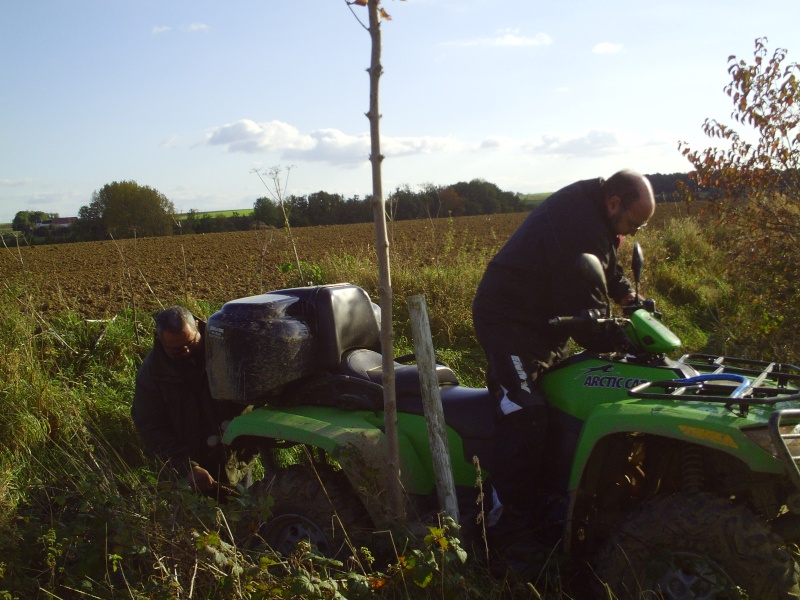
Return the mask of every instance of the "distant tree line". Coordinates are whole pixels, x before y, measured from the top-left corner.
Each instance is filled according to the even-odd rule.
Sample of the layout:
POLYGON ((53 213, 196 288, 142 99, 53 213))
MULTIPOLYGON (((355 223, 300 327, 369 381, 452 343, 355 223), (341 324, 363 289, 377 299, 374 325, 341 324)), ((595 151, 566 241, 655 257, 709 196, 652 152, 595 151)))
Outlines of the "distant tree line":
MULTIPOLYGON (((480 179, 445 186, 426 185, 415 191, 408 185, 398 187, 387 196, 387 217, 391 220, 405 220, 518 212, 530 210, 533 202, 526 195, 504 191, 494 184, 480 179)), ((372 196, 346 198, 341 195, 320 191, 304 196, 291 195, 284 199, 283 208, 292 227, 372 222, 373 218, 372 196)), ((280 205, 273 198, 262 197, 255 200, 252 214, 224 216, 201 215, 198 211, 192 209, 181 222, 181 232, 207 233, 211 232, 245 230, 260 226, 283 227, 284 216, 280 205)), ((680 197, 679 181, 687 186, 692 185, 687 173, 648 175, 659 202, 677 201, 680 197)))
MULTIPOLYGON (((520 194, 500 190, 495 184, 478 179, 443 187, 428 185, 415 192, 408 186, 399 187, 387 196, 387 217, 391 220, 402 220, 501 213, 522 211, 528 208, 520 194)), ((321 191, 304 196, 289 196, 284 201, 284 208, 291 225, 295 227, 368 222, 373 220, 372 196, 345 198, 340 195, 321 191)), ((278 227, 284 223, 282 208, 273 200, 262 196, 254 203, 253 218, 261 223, 278 227)))
POLYGON ((19 211, 15 216, 12 222, 12 229, 15 231, 19 231, 25 233, 30 233, 36 228, 37 224, 52 220, 54 218, 58 217, 58 213, 48 213, 40 211, 19 211))
MULTIPOLYGON (((110 183, 94 193, 90 204, 80 207, 76 224, 57 232, 53 229, 36 229, 34 224, 43 222, 46 213, 18 212, 12 225, 13 229, 25 235, 28 243, 101 240, 105 239, 250 230, 261 227, 284 227, 286 217, 292 227, 297 227, 371 222, 373 218, 372 196, 346 198, 341 195, 321 191, 302 196, 296 195, 286 196, 282 205, 268 197, 257 198, 250 214, 208 215, 193 209, 184 215, 177 215, 173 203, 155 189, 129 181, 110 183)), ((526 195, 501 190, 497 185, 480 179, 444 186, 424 185, 415 191, 408 185, 398 187, 386 197, 387 219, 400 220, 478 215, 527 211, 544 195, 526 195)), ((688 173, 648 175, 659 202, 679 200, 680 185, 691 186, 688 173)))
POLYGON ((133 181, 124 181, 107 184, 93 194, 90 204, 79 209, 78 220, 75 227, 76 235, 79 239, 96 240, 114 238, 147 237, 172 235, 175 218, 175 207, 163 194, 148 186, 142 186, 133 181))
POLYGON ((671 202, 680 200, 682 198, 681 187, 685 189, 695 187, 695 183, 690 178, 689 173, 682 173, 662 174, 661 173, 646 175, 653 188, 654 194, 658 202, 671 202))
POLYGON ((59 219, 58 213, 50 213, 42 211, 18 211, 12 221, 11 228, 16 234, 3 237, 6 242, 6 238, 21 237, 24 243, 31 243, 35 240, 41 243, 56 243, 66 241, 72 241, 72 233, 69 226, 58 221, 68 222, 70 226, 73 219, 59 219))

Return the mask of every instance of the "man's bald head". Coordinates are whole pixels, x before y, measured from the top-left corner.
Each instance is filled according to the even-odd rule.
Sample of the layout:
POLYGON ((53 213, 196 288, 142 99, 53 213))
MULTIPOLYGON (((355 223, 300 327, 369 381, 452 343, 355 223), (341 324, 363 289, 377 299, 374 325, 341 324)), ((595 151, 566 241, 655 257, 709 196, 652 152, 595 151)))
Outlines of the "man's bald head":
POLYGON ((630 170, 623 170, 616 173, 602 183, 602 188, 607 214, 615 232, 620 235, 634 235, 640 228, 644 227, 655 212, 656 204, 651 184, 645 176, 630 170))

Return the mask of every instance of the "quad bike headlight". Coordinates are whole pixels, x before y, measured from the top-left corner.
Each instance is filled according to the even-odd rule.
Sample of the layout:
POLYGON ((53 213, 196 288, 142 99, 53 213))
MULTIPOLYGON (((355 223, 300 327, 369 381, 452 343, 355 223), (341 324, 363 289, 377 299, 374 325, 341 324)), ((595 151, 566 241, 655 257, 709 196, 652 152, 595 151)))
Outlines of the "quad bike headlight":
MULTIPOLYGON (((759 427, 757 428, 750 428, 741 430, 745 437, 775 457, 779 457, 779 450, 775 445, 767 427, 759 427)), ((780 424, 779 429, 780 433, 791 455, 794 457, 800 456, 800 437, 795 438, 787 436, 800 434, 800 424, 780 424)))

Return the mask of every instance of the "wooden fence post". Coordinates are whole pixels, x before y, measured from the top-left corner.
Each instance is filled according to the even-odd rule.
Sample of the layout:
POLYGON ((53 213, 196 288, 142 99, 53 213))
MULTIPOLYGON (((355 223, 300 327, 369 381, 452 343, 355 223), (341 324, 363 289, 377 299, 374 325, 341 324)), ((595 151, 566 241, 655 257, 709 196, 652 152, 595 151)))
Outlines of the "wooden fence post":
POLYGON ((427 424, 437 491, 441 509, 457 523, 459 523, 459 514, 447 440, 446 428, 439 390, 434 349, 430 331, 429 321, 424 297, 419 295, 406 298, 411 320, 414 351, 419 372, 424 412, 427 424))

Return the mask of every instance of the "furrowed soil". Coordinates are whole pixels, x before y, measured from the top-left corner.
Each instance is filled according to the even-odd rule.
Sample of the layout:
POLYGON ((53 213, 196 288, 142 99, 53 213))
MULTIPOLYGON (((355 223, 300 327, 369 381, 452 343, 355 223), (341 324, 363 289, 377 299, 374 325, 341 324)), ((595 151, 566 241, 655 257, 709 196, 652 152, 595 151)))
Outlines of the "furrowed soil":
MULTIPOLYGON (((126 308, 153 311, 186 297, 215 304, 292 285, 292 274, 281 272, 280 265, 296 263, 290 239, 285 230, 263 229, 253 231, 119 240, 25 247, 0 247, 0 282, 20 295, 20 299, 44 314, 59 313, 71 308, 86 318, 104 318, 126 308)), ((498 248, 525 218, 526 213, 510 214, 396 222, 388 225, 392 261, 409 266, 430 264, 464 248, 498 248)), ((374 224, 367 223, 291 229, 300 261, 312 265, 327 257, 349 255, 359 258, 367 257, 376 265, 374 224)))
MULTIPOLYGON (((290 238, 284 229, 262 229, 251 231, 50 245, 0 248, 0 282, 20 295, 20 300, 43 314, 58 314, 70 308, 86 318, 102 318, 115 314, 125 307, 152 312, 182 299, 192 299, 217 304, 236 298, 258 294, 298 284, 295 274, 282 272, 279 266, 296 262, 290 238)), ((486 261, 504 242, 526 217, 527 212, 481 216, 402 221, 388 224, 392 265, 413 269, 440 262, 447 263, 448 257, 462 252, 475 253, 475 260, 486 261)), ((371 223, 291 229, 299 260, 313 266, 328 257, 352 256, 375 265, 376 279, 375 227, 371 223)), ((659 227, 670 218, 704 213, 703 206, 675 203, 660 204, 650 227, 659 227)))

